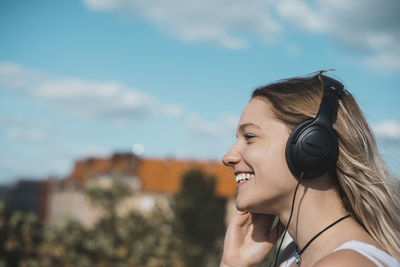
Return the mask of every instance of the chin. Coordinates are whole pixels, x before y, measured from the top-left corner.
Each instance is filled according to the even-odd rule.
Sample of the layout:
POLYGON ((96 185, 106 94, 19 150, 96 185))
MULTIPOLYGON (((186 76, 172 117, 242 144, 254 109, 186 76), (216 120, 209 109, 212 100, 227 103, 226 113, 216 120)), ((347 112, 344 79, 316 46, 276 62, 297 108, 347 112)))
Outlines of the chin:
POLYGON ((239 206, 237 202, 236 205, 236 209, 243 212, 245 211, 249 211, 249 210, 245 208, 240 206, 240 204, 239 206))
POLYGON ((249 211, 248 207, 242 203, 241 203, 239 199, 236 199, 236 209, 240 211, 249 211))
POLYGON ((241 201, 236 200, 236 209, 243 212, 245 211, 250 212, 257 212, 257 209, 252 205, 251 205, 244 203, 239 202, 241 201))
POLYGON ((239 196, 236 200, 236 209, 240 211, 245 211, 255 213, 260 213, 273 214, 274 212, 265 207, 269 207, 271 206, 269 202, 260 202, 252 203, 249 201, 244 201, 240 199, 240 197, 239 196))

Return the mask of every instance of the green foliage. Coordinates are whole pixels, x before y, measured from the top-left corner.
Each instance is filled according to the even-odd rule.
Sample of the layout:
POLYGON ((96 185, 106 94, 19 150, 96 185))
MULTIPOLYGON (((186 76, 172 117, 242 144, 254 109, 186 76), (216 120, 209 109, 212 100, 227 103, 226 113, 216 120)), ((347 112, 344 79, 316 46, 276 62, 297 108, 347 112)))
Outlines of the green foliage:
POLYGON ((226 200, 216 197, 215 192, 215 177, 207 177, 204 173, 199 170, 190 170, 184 176, 182 182, 182 189, 174 198, 172 205, 172 209, 174 213, 174 232, 180 241, 180 254, 186 266, 217 266, 220 259, 223 238, 225 231, 225 214, 226 200))
POLYGON ((0 266, 18 266, 23 263, 27 263, 37 258, 38 254, 36 244, 40 244, 43 240, 43 226, 40 222, 37 217, 32 214, 20 212, 10 213, 6 211, 4 204, 0 201, 0 266))
POLYGON ((128 196, 132 193, 127 185, 116 177, 110 187, 89 187, 86 191, 89 198, 97 205, 106 211, 94 227, 87 229, 77 222, 70 220, 56 226, 45 225, 34 215, 22 212, 8 213, 2 203, 0 203, 0 266, 44 266, 76 266, 80 267, 93 266, 151 266, 157 267, 182 266, 217 266, 219 262, 224 231, 225 201, 214 196, 215 180, 211 177, 207 177, 199 171, 189 171, 183 178, 182 190, 172 200, 172 210, 173 216, 167 211, 155 208, 151 214, 146 216, 136 212, 131 212, 123 216, 117 216, 117 206, 128 196))
POLYGON ((85 189, 86 195, 96 204, 100 206, 105 210, 106 210, 108 215, 112 217, 116 216, 116 207, 127 197, 132 193, 130 187, 117 176, 113 178, 110 187, 92 186, 85 189))
POLYGON ((71 266, 176 266, 177 258, 174 253, 169 253, 170 250, 176 250, 176 240, 170 237, 170 224, 161 211, 156 209, 150 216, 146 217, 136 212, 131 212, 123 216, 117 216, 117 207, 131 192, 127 184, 115 178, 110 187, 92 186, 86 189, 86 193, 91 200, 106 211, 94 227, 90 229, 84 229, 80 224, 71 221, 53 231, 47 240, 47 247, 42 256, 46 255, 46 261, 41 262, 41 266, 52 266, 56 265, 71 266))

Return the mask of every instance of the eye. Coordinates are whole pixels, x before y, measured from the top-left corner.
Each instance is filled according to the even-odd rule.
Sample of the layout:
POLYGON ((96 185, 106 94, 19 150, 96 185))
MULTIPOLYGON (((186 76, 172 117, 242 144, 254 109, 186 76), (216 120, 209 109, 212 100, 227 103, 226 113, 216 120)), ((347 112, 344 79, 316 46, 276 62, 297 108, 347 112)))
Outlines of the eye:
POLYGON ((247 133, 248 134, 245 134, 243 135, 245 139, 245 140, 249 140, 255 137, 255 135, 247 133))

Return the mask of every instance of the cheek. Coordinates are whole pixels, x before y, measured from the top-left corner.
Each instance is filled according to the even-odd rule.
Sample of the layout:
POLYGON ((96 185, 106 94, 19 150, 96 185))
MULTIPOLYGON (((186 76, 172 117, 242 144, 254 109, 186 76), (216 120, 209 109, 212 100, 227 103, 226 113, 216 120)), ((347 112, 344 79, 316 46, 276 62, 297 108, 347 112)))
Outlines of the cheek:
POLYGON ((291 174, 286 163, 285 152, 285 147, 286 143, 279 142, 275 142, 270 144, 254 144, 254 147, 250 147, 243 152, 243 158, 250 166, 256 174, 257 180, 261 182, 260 180, 271 182, 274 180, 278 180, 282 181, 282 176, 286 177, 291 174))

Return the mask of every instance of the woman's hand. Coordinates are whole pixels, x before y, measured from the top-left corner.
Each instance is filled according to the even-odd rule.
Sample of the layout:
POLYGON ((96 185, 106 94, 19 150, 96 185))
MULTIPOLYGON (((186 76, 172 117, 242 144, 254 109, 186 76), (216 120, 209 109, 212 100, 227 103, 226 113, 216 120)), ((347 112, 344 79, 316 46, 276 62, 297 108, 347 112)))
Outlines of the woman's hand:
MULTIPOLYGON (((233 216, 229 224, 225 237, 223 255, 220 267, 231 266, 252 266, 263 261, 263 260, 274 245, 276 241, 276 229, 270 229, 273 223, 275 216, 273 215, 252 213, 248 212, 237 211, 233 216)), ((280 225, 281 232, 279 235, 283 232, 284 227, 280 225)))

